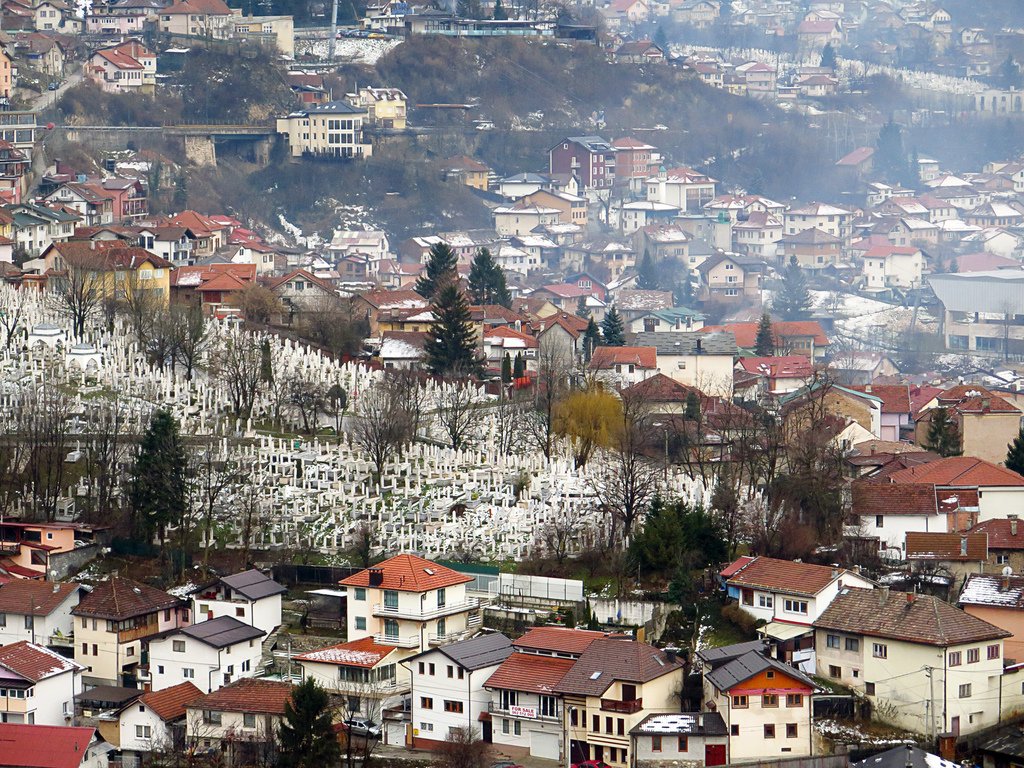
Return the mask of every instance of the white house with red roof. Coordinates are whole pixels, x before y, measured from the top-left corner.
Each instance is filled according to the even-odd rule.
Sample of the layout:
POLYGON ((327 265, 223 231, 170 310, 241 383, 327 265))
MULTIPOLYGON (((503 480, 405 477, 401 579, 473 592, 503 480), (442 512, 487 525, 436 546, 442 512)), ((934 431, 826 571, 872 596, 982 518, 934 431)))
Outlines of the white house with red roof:
POLYGON ((399 648, 420 650, 464 638, 482 625, 482 610, 478 599, 467 597, 466 586, 472 577, 412 554, 400 554, 338 582, 348 589, 348 638, 352 641, 372 636, 378 643, 399 648))
POLYGON ((148 753, 157 750, 184 749, 183 737, 178 744, 172 726, 184 720, 187 705, 201 697, 204 693, 189 680, 158 691, 150 691, 123 707, 118 713, 119 747, 123 752, 148 753))
POLYGON ((638 383, 658 373, 658 357, 655 347, 645 346, 641 347, 627 346, 598 346, 593 352, 589 365, 590 370, 602 381, 611 387, 627 387, 638 383))
POLYGON ((159 28, 161 32, 180 35, 220 38, 227 38, 233 11, 221 0, 177 0, 168 7, 161 9, 159 17, 159 28))
POLYGON ((737 370, 757 376, 763 392, 774 395, 785 394, 796 391, 807 384, 814 374, 814 368, 810 359, 802 355, 789 355, 787 356, 743 357, 738 360, 736 366, 737 370))
MULTIPOLYGON (((74 696, 82 691, 82 673, 84 666, 42 646, 23 641, 0 647, 0 721, 7 723, 20 723, 44 725, 65 725, 74 713, 74 696)), ((0 764, 6 765, 4 749, 0 745, 0 764)))
POLYGON ((526 370, 536 370, 536 361, 539 342, 535 337, 507 326, 500 326, 483 332, 483 351, 489 368, 500 369, 504 357, 507 353, 513 361, 519 355, 524 359, 526 370))
POLYGON ((867 288, 880 290, 892 287, 905 288, 921 287, 925 266, 925 258, 923 252, 915 246, 876 246, 869 249, 864 253, 862 271, 865 278, 867 288))
POLYGON ((717 181, 698 171, 685 167, 676 167, 650 178, 645 182, 647 200, 667 204, 688 212, 700 212, 704 206, 715 198, 717 181))
POLYGON ((97 50, 90 59, 86 68, 87 77, 102 88, 104 92, 116 93, 131 92, 141 93, 150 92, 155 88, 157 68, 156 56, 137 40, 128 40, 117 45, 97 50))

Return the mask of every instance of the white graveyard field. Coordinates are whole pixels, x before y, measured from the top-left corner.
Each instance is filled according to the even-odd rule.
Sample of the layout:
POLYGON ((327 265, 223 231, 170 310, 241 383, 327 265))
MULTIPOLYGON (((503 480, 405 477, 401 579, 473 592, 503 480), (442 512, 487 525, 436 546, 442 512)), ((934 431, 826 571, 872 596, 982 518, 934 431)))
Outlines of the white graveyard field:
MULTIPOLYGON (((374 481, 373 465, 348 432, 361 397, 383 373, 358 363, 341 364, 313 349, 274 335, 265 335, 275 376, 339 383, 349 395, 341 434, 309 438, 271 433, 261 427, 283 407, 268 386, 258 389, 250 419, 237 420, 224 382, 209 375, 202 358, 190 381, 180 365, 160 370, 148 363, 129 328, 116 320, 112 333, 96 321, 82 338, 72 338, 70 323, 45 294, 19 292, 0 284, 0 376, 0 409, 10 415, 27 393, 43 389, 62 393, 70 404, 71 462, 89 450, 87 436, 94 432, 92 421, 103 403, 118 402, 130 433, 141 434, 156 409, 167 409, 177 417, 185 440, 201 444, 218 466, 231 466, 242 479, 228 485, 215 504, 212 542, 217 546, 250 548, 295 550, 333 555, 352 547, 368 530, 376 550, 389 554, 413 551, 428 557, 463 555, 488 560, 519 559, 544 552, 546 533, 557 527, 573 529, 567 550, 572 553, 608 536, 608 517, 599 507, 593 479, 607 467, 601 454, 576 471, 567 445, 560 445, 550 460, 525 443, 516 453, 499 449, 495 399, 473 387, 483 415, 471 448, 456 451, 438 444, 430 415, 440 387, 427 383, 423 437, 387 463, 379 484, 374 481), (18 320, 8 343, 7 329, 18 320)), ((665 493, 697 503, 707 499, 705 485, 674 466, 665 472, 665 493)), ((212 338, 205 355, 233 336, 250 331, 210 320, 207 329, 212 338)), ((74 520, 77 501, 89 490, 80 483, 63 490, 62 515, 74 520)), ((337 414, 319 413, 318 425, 333 428, 337 414)), ((284 417, 297 426, 300 420, 284 406, 284 417)), ((16 517, 24 509, 7 510, 16 517)))

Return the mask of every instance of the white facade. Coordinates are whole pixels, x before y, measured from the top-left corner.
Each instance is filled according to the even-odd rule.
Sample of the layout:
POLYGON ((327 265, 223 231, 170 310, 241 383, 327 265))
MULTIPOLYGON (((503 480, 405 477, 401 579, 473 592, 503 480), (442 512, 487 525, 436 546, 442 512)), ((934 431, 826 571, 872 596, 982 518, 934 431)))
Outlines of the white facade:
POLYGON ((136 701, 123 710, 119 719, 120 749, 141 752, 147 752, 167 748, 171 743, 171 737, 166 723, 151 709, 140 701, 136 701))
POLYGON ((739 589, 738 604, 742 610, 757 619, 769 622, 777 620, 791 624, 810 625, 824 612, 839 593, 841 584, 843 588, 854 587, 872 589, 875 585, 865 578, 849 571, 843 571, 838 573, 832 581, 814 595, 809 595, 796 591, 788 592, 783 590, 758 588, 753 586, 729 585, 729 592, 731 596, 739 589))
POLYGON ((1018 514, 1024 504, 1024 486, 986 486, 978 489, 979 505, 979 513, 978 522, 1006 518, 1010 515, 1018 514))
POLYGON ((698 388, 708 395, 731 398, 732 394, 734 359, 732 355, 713 355, 709 354, 693 355, 671 355, 659 353, 657 359, 657 371, 682 384, 698 388))
POLYGON ((859 516, 858 532, 862 535, 878 537, 882 548, 904 550, 906 534, 922 532, 944 533, 948 532, 947 518, 945 514, 921 515, 898 514, 894 515, 859 516))
POLYGON ((305 111, 294 112, 276 121, 276 132, 285 135, 292 157, 299 157, 305 154, 328 157, 362 159, 372 155, 372 144, 363 141, 363 132, 367 117, 367 112, 350 106, 347 102, 336 101, 323 104, 305 111))
POLYGON ((558 761, 562 756, 562 702, 560 697, 531 692, 496 690, 491 692, 492 732, 492 742, 499 747, 503 746, 528 749, 531 756, 558 761))
POLYGON ((865 255, 863 270, 868 288, 882 288, 889 287, 912 288, 921 286, 924 268, 924 257, 920 250, 915 250, 913 254, 893 253, 882 256, 865 255))
POLYGON ((465 583, 419 593, 384 589, 376 587, 348 587, 348 641, 373 636, 378 643, 409 649, 425 650, 432 644, 459 639, 472 625, 480 626, 479 601, 467 597, 465 583), (471 622, 471 612, 475 615, 471 622))
POLYGON ((74 712, 74 696, 82 692, 82 667, 44 648, 36 646, 36 651, 54 656, 56 664, 63 664, 69 668, 33 682, 26 680, 24 685, 9 678, 0 683, 0 718, 3 722, 58 726, 70 725, 74 712))
POLYGON ((70 638, 74 630, 74 618, 70 612, 79 602, 79 593, 77 589, 67 597, 56 609, 46 616, 31 616, 14 612, 0 613, 0 646, 5 646, 20 641, 25 641, 46 645, 50 643, 52 638, 70 638))
POLYGON ((549 226, 558 224, 561 213, 559 209, 540 206, 526 206, 515 205, 511 206, 499 206, 492 211, 495 229, 500 236, 522 236, 529 235, 536 227, 549 226))
POLYGON ((216 648, 179 632, 149 642, 150 671, 153 691, 158 691, 189 680, 205 693, 209 693, 240 678, 254 676, 258 670, 262 654, 262 645, 259 639, 250 639, 221 648, 216 648))
POLYGON ((225 599, 222 590, 217 598, 204 597, 200 595, 193 595, 193 607, 197 622, 225 616, 232 617, 243 623, 257 628, 268 634, 281 625, 282 621, 281 594, 274 595, 256 600, 249 600, 234 592, 232 599, 225 599))
POLYGON ((500 663, 473 670, 465 668, 437 650, 425 653, 406 663, 411 672, 412 704, 411 720, 415 740, 444 742, 454 730, 467 729, 479 738, 480 714, 488 712, 492 694, 482 686, 498 667, 500 663))

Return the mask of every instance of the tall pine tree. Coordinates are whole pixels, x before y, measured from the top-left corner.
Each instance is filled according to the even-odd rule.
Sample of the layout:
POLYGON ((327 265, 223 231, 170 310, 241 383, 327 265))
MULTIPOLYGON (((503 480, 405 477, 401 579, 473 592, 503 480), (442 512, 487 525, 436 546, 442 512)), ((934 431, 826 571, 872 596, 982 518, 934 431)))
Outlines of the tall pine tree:
POLYGON ((577 316, 584 319, 590 318, 591 313, 586 301, 587 297, 585 296, 580 296, 577 302, 576 311, 577 316))
POLYGON ((151 540, 155 532, 163 545, 165 532, 168 526, 180 523, 187 510, 187 460, 177 421, 169 411, 161 410, 155 413, 148 428, 142 437, 140 448, 133 470, 130 496, 133 509, 142 521, 144 535, 151 540))
POLYGON ((495 304, 511 308, 511 295, 508 289, 504 271, 496 262, 488 249, 484 248, 478 251, 472 262, 469 275, 469 293, 471 301, 476 305, 495 304))
POLYGON ((285 702, 284 715, 278 730, 280 748, 277 764, 280 768, 320 768, 339 765, 341 761, 340 747, 333 730, 329 694, 310 676, 304 681, 293 688, 291 698, 285 702))
POLYGON ((783 320, 795 320, 804 319, 809 314, 810 302, 810 296, 803 272, 798 263, 795 256, 792 256, 784 274, 781 287, 774 298, 772 308, 783 320))
POLYGON ((962 454, 962 449, 960 432, 956 422, 951 418, 947 409, 943 407, 937 407, 930 412, 929 425, 923 447, 944 457, 958 456, 962 454))
POLYGON ((449 282, 439 290, 432 307, 435 318, 424 344, 424 350, 427 366, 432 374, 443 376, 475 375, 482 371, 482 363, 477 351, 476 334, 472 323, 469 305, 465 297, 455 282, 449 282))
POLYGON ((614 306, 612 306, 606 314, 602 324, 602 329, 603 343, 608 346, 624 346, 625 342, 625 335, 624 322, 614 306))
POLYGON ((763 357, 773 356, 775 352, 775 345, 771 319, 768 312, 763 312, 758 325, 757 333, 755 343, 755 355, 763 357))
POLYGON ((638 288, 646 290, 653 290, 658 288, 658 283, 656 267, 648 251, 645 250, 638 269, 637 284, 638 288))
POLYGON ((418 278, 415 287, 416 292, 428 300, 433 300, 435 296, 446 283, 454 283, 458 280, 457 267, 457 257, 453 250, 445 243, 437 243, 430 248, 425 274, 418 278))
POLYGON ((1024 476, 1024 426, 1022 426, 1018 434, 1008 446, 1008 451, 1006 459, 1004 463, 1005 467, 1024 476))
POLYGON ((584 334, 583 347, 584 361, 589 362, 592 356, 594 350, 601 342, 601 333, 599 328, 593 317, 589 317, 587 327, 584 334))
POLYGON ((501 0, 496 0, 494 7, 492 19, 496 21, 507 20, 508 16, 504 8, 501 0))

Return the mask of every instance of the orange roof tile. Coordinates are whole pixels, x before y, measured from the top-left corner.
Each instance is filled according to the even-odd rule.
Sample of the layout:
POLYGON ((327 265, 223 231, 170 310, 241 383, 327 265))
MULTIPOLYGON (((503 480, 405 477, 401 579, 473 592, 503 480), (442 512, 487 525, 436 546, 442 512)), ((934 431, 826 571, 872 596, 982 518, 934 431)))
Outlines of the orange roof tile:
POLYGON ((655 369, 657 365, 657 350, 653 347, 605 346, 601 346, 594 349, 589 367, 595 370, 600 370, 612 368, 617 365, 632 365, 646 369, 655 369))
POLYGON ((204 695, 202 691, 190 681, 188 681, 154 692, 147 692, 137 702, 147 706, 165 722, 176 720, 184 716, 188 705, 204 695))
POLYGON ((494 688, 528 692, 550 694, 554 686, 559 683, 576 662, 576 659, 541 655, 530 653, 514 652, 507 658, 484 684, 484 688, 494 688))
POLYGON ((85 669, 81 665, 44 647, 25 641, 19 641, 0 648, 0 666, 9 670, 33 682, 37 682, 55 675, 76 669, 85 669))
POLYGON ((259 714, 283 715, 286 702, 290 700, 293 688, 291 683, 263 679, 243 678, 212 693, 200 697, 186 704, 188 709, 229 711, 259 714))
POLYGON ((835 579, 840 577, 845 571, 827 566, 763 557, 758 557, 727 580, 730 585, 757 587, 782 591, 795 594, 814 596, 835 579))
POLYGON ((582 653, 596 640, 608 636, 607 633, 598 631, 560 628, 556 627, 533 627, 521 637, 513 642, 514 648, 557 653, 563 653, 577 655, 582 653))
POLYGON ((369 587, 410 592, 423 592, 473 581, 471 577, 444 566, 411 554, 400 554, 340 581, 339 584, 348 586, 369 587), (371 574, 379 573, 381 577, 380 583, 371 583, 371 574))
POLYGON ((308 652, 294 657, 298 661, 321 663, 366 668, 372 668, 392 652, 396 650, 396 646, 377 644, 372 636, 308 652))
POLYGON ((961 456, 947 458, 907 468, 889 475, 889 482, 902 484, 923 483, 931 483, 938 486, 959 487, 1024 486, 1024 478, 1015 472, 978 458, 961 456))
MULTIPOLYGON (((820 346, 827 346, 830 342, 818 321, 774 321, 772 325, 773 336, 780 341, 794 337, 813 337, 814 344, 820 346)), ((756 339, 759 322, 746 322, 744 323, 731 323, 715 326, 704 326, 700 331, 707 333, 724 331, 733 333, 736 339, 737 346, 743 348, 753 348, 756 344, 756 339)))

